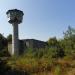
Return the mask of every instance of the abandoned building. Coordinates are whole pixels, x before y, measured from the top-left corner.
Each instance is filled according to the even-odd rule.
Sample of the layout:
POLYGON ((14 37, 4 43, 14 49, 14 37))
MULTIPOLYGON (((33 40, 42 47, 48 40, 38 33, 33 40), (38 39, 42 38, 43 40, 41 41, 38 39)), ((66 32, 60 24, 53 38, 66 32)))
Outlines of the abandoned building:
MULTIPOLYGON (((45 48, 47 46, 47 42, 39 41, 41 40, 29 39, 22 39, 24 40, 19 40, 19 51, 18 49, 19 53, 18 51, 19 54, 25 53, 24 52, 27 48, 36 49, 45 48)), ((8 50, 11 55, 12 55, 11 51, 12 53, 12 43, 9 42, 8 45, 8 50)))

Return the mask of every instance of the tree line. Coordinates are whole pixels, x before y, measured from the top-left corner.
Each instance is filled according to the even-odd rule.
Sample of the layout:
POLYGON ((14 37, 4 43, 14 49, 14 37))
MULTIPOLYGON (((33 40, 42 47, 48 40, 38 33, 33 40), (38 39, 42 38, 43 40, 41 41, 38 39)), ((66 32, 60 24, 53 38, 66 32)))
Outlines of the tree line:
MULTIPOLYGON (((38 58, 43 56, 44 57, 60 58, 62 58, 62 57, 71 55, 74 56, 75 54, 75 29, 70 26, 68 26, 68 29, 64 32, 63 33, 64 37, 62 39, 58 39, 58 41, 56 37, 50 38, 49 37, 48 41, 46 41, 48 45, 48 46, 43 49, 38 50, 40 49, 37 49, 34 53, 31 48, 31 51, 30 48, 28 52, 35 56, 39 57, 38 58)), ((8 38, 5 38, 1 33, 0 35, 0 57, 3 56, 9 56, 8 49, 8 42, 11 42, 12 40, 12 35, 11 34, 6 37, 8 38)))

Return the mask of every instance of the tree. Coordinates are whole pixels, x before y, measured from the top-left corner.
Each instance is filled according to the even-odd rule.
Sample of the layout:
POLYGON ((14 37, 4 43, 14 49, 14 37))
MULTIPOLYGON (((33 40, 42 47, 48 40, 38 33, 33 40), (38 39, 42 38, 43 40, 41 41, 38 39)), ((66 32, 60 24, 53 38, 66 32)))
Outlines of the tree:
POLYGON ((1 33, 0 35, 0 57, 4 56, 8 56, 9 55, 7 47, 8 43, 7 44, 7 40, 1 33))
POLYGON ((49 48, 50 48, 54 55, 52 56, 57 57, 63 57, 64 55, 64 51, 62 47, 61 48, 59 41, 55 38, 57 37, 52 37, 54 38, 50 38, 48 41, 49 48))
POLYGON ((59 44, 56 38, 57 37, 52 37, 54 38, 49 38, 49 40, 47 42, 50 47, 58 47, 59 44))
POLYGON ((69 26, 68 29, 64 34, 64 39, 66 42, 68 46, 69 44, 69 48, 71 45, 71 48, 74 48, 75 44, 75 29, 69 26))
POLYGON ((7 40, 10 44, 12 41, 12 34, 9 34, 7 37, 7 40))
POLYGON ((64 39, 70 39, 74 40, 75 38, 75 29, 70 26, 68 26, 68 28, 66 32, 64 32, 64 39))
POLYGON ((64 32, 64 39, 62 41, 62 45, 64 49, 66 54, 71 55, 75 53, 75 29, 70 26, 69 25, 67 31, 64 32))
POLYGON ((1 50, 5 47, 7 46, 7 40, 1 33, 0 36, 0 50, 1 50))

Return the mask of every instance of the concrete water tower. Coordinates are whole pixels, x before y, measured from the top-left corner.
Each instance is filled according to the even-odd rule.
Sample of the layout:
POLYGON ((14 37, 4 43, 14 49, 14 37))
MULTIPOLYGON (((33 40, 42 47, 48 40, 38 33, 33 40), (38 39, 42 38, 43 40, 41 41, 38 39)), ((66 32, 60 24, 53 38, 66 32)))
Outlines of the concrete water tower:
POLYGON ((22 23, 24 13, 22 11, 15 9, 11 9, 13 10, 9 10, 6 12, 8 19, 8 21, 11 25, 12 23, 13 29, 12 42, 12 46, 11 55, 18 55, 19 53, 19 45, 18 32, 18 24, 22 23))

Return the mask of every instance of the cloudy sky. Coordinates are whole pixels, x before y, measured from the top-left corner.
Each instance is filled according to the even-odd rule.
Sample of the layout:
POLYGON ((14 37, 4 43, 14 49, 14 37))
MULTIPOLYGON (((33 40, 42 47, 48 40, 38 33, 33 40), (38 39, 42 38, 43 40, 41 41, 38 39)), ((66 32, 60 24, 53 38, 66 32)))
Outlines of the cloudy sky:
POLYGON ((63 36, 63 31, 66 31, 69 25, 75 28, 75 0, 0 0, 0 33, 2 33, 5 37, 9 35, 10 34, 12 34, 12 25, 8 23, 8 20, 6 14, 7 10, 12 9, 18 9, 23 11, 24 12, 23 23, 22 22, 19 26, 19 38, 22 39, 36 39, 45 41, 49 39, 49 37, 53 37, 56 36, 58 38, 62 38, 63 36))

